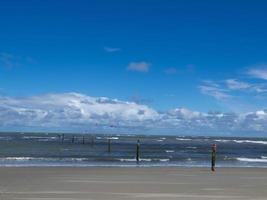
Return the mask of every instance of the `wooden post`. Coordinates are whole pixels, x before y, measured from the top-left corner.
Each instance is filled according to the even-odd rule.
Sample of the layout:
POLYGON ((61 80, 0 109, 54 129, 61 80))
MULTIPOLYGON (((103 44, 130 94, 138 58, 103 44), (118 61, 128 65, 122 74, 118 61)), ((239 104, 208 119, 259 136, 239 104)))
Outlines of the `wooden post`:
POLYGON ((91 145, 93 148, 94 144, 94 136, 92 136, 91 141, 91 145))
POLYGON ((65 138, 64 134, 62 134, 61 139, 62 144, 64 141, 64 136, 65 138))
POLYGON ((85 136, 83 136, 83 138, 82 143, 85 144, 85 136))
POLYGON ((108 139, 108 153, 112 152, 111 151, 111 139, 108 139))
POLYGON ((72 142, 73 144, 75 140, 75 136, 72 136, 72 142))
POLYGON ((136 148, 136 162, 139 163, 140 157, 140 141, 138 138, 136 148))
POLYGON ((213 144, 212 146, 211 161, 211 171, 215 172, 213 171, 215 171, 216 157, 216 148, 217 148, 216 144, 213 144))

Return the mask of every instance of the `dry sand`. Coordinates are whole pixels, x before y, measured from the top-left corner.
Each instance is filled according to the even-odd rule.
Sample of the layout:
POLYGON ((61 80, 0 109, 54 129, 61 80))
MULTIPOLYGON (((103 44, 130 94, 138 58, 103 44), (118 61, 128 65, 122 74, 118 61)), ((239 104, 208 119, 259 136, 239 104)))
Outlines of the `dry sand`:
POLYGON ((187 169, 179 168, 56 168, 51 167, 47 168, 0 168, 0 189, 1 193, 0 200, 76 200, 120 200, 125 199, 130 200, 134 199, 155 200, 179 199, 183 200, 222 200, 226 199, 233 200, 246 200, 248 199, 267 200, 267 169, 236 168, 232 169, 222 168, 218 169, 216 173, 211 173, 209 169, 199 168, 191 168, 187 169))

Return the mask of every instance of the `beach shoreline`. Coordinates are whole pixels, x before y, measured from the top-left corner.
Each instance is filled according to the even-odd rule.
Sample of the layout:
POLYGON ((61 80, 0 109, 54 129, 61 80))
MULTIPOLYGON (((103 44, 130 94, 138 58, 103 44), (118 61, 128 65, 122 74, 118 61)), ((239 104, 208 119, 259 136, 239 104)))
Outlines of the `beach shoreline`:
POLYGON ((136 167, 132 168, 108 167, 0 167, 0 183, 1 199, 8 200, 28 199, 35 200, 45 199, 53 200, 66 199, 70 200, 79 199, 107 199, 112 200, 119 199, 180 199, 191 200, 196 199, 200 200, 209 199, 230 199, 234 200, 259 199, 267 199, 267 169, 261 168, 217 168, 217 172, 211 172, 209 168, 194 168, 172 167, 136 167))

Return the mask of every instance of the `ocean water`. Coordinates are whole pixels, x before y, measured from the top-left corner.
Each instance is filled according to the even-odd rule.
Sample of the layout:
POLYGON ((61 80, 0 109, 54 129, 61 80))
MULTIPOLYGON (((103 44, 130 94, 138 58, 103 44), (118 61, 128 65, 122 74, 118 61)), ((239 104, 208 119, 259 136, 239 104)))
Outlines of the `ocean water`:
POLYGON ((258 167, 267 168, 267 139, 260 138, 200 137, 164 136, 147 136, 125 135, 115 135, 65 134, 63 141, 61 134, 35 133, 0 133, 0 167, 12 166, 16 167, 25 166, 75 166, 79 167, 100 166, 139 167, 162 166, 204 167, 210 167, 211 145, 217 143, 217 161, 216 163, 218 167, 258 167), (138 164, 135 159, 136 151, 136 145, 138 138, 140 141, 140 161, 138 164), (111 142, 111 152, 108 151, 108 138, 111 142))

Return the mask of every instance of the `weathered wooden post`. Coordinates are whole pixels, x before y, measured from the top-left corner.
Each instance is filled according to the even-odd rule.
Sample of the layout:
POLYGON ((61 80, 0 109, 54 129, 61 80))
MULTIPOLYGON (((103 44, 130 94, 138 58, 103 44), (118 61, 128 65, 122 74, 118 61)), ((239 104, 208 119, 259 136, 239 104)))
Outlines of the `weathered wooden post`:
POLYGON ((73 144, 75 140, 75 136, 72 136, 72 142, 73 144))
POLYGON ((61 137, 61 141, 63 144, 64 140, 65 135, 63 133, 61 137))
POLYGON ((216 158, 216 151, 217 147, 216 144, 213 144, 212 146, 211 161, 211 169, 214 173, 215 170, 216 158))
POLYGON ((85 144, 85 136, 83 136, 82 144, 85 144))
POLYGON ((138 138, 136 148, 136 162, 139 163, 140 157, 140 141, 138 138))
POLYGON ((92 136, 91 141, 91 145, 93 148, 94 144, 94 136, 92 136))
POLYGON ((108 153, 112 152, 111 151, 111 139, 109 137, 108 142, 108 153))

